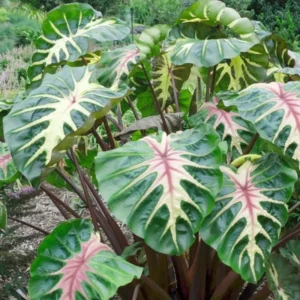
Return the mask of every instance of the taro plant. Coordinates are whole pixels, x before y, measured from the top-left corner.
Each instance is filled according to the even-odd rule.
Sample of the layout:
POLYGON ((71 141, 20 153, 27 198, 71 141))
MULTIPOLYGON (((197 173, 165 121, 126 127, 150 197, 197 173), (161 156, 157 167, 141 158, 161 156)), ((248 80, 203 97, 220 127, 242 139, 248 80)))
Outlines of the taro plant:
MULTIPOLYGON (((298 181, 300 153, 300 87, 296 76, 290 76, 295 69, 297 55, 290 52, 282 39, 264 29, 263 25, 240 16, 235 10, 216 0, 200 0, 182 12, 174 25, 161 24, 148 28, 130 45, 105 50, 110 42, 124 40, 130 32, 127 24, 117 19, 107 19, 86 4, 69 4, 60 6, 49 13, 45 19, 28 72, 29 80, 25 97, 15 102, 3 118, 4 136, 0 154, 0 180, 13 180, 22 173, 35 188, 45 192, 66 220, 54 229, 39 246, 36 258, 31 267, 28 292, 30 299, 108 299, 117 293, 124 299, 267 299, 273 291, 275 299, 299 299, 299 269, 299 248, 300 224, 289 219, 299 206, 298 181), (49 189, 49 184, 70 189, 78 196, 76 206, 69 206, 49 189), (284 259, 276 252, 287 244, 288 250, 281 250, 284 259), (285 270, 285 260, 291 261, 290 271, 285 270), (297 275, 285 277, 288 272, 297 275)), ((6 223, 6 209, 0 204, 0 226, 4 230, 6 223)))

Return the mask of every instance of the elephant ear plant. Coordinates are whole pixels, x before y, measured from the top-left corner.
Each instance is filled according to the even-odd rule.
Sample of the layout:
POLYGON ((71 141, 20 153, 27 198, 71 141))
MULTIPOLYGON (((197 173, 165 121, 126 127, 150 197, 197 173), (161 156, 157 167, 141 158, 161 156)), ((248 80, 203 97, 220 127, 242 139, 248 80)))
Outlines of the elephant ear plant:
MULTIPOLYGON (((275 299, 299 299, 299 248, 300 224, 290 221, 299 206, 298 181, 300 153, 300 88, 296 78, 280 72, 286 67, 292 73, 295 62, 287 52, 286 44, 273 34, 266 32, 260 24, 241 17, 235 10, 216 0, 200 0, 182 12, 174 25, 161 24, 148 28, 130 44, 125 43, 130 30, 126 23, 114 18, 106 18, 86 4, 65 4, 49 12, 43 24, 42 36, 36 41, 36 48, 28 71, 29 81, 24 99, 16 102, 3 118, 4 138, 0 145, 0 185, 13 181, 20 176, 26 177, 34 187, 45 192, 66 220, 53 229, 39 246, 36 258, 31 266, 28 291, 30 299, 109 299, 117 294, 124 300, 174 299, 178 300, 231 299, 267 299, 273 292, 275 299), (49 184, 70 189, 77 195, 80 209, 68 205, 49 188, 49 184), (119 41, 117 48, 112 41, 119 41)), ((8 221, 4 200, 0 204, 0 230, 5 230, 8 221)))

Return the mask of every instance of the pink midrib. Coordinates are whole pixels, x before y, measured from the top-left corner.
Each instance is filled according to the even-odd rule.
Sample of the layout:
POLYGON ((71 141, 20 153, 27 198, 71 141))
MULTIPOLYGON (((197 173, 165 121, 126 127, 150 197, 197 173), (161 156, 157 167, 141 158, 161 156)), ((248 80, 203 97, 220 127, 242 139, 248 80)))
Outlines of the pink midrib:
POLYGON ((2 172, 6 172, 7 162, 10 161, 12 157, 10 153, 2 156, 0 156, 0 168, 4 171, 2 172))

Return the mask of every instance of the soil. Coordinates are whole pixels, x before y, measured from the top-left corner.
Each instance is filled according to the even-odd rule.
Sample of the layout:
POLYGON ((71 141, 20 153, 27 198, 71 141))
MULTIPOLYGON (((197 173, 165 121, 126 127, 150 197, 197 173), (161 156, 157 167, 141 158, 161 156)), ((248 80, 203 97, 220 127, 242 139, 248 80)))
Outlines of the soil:
MULTIPOLYGON (((27 287, 29 276, 29 268, 36 255, 36 251, 38 246, 45 236, 45 235, 29 227, 14 221, 8 219, 8 226, 6 231, 0 238, 0 299, 4 300, 23 299, 19 293, 27 294, 27 287)), ((40 194, 32 198, 25 200, 10 200, 7 206, 9 216, 17 218, 34 225, 49 232, 61 222, 65 220, 58 210, 44 193, 40 194)), ((75 195, 67 190, 55 190, 54 193, 67 203, 70 204, 75 195)))

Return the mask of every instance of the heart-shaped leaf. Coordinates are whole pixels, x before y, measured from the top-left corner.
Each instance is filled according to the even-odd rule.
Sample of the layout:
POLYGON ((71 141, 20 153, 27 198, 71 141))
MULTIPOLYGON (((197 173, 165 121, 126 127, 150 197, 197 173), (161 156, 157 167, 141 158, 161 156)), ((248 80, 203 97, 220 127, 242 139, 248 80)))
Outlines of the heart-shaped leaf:
POLYGON ((222 140, 226 140, 228 142, 230 151, 233 152, 233 156, 235 157, 243 154, 243 149, 248 145, 252 138, 254 134, 253 129, 249 124, 242 119, 238 113, 234 112, 228 112, 217 107, 217 97, 213 103, 204 103, 199 110, 197 114, 189 118, 189 123, 193 126, 202 122, 211 124, 218 132, 220 135, 222 140))
POLYGON ((0 188, 2 184, 12 183, 13 182, 19 177, 19 173, 14 163, 10 152, 7 145, 4 143, 0 142, 0 188))
POLYGON ((99 67, 101 68, 101 74, 99 78, 100 83, 106 86, 114 86, 119 84, 122 77, 128 75, 130 73, 132 66, 138 63, 140 56, 140 50, 136 47, 137 46, 133 44, 128 46, 117 49, 112 51, 104 52, 99 63, 99 67))
POLYGON ((65 300, 82 299, 100 299, 107 300, 114 295, 119 287, 128 284, 135 278, 139 278, 142 273, 142 268, 132 265, 114 253, 111 248, 101 242, 98 233, 94 233, 92 223, 87 220, 76 219, 71 221, 65 222, 56 227, 50 235, 46 237, 39 247, 37 257, 31 266, 30 272, 29 291, 29 295, 32 300, 51 299, 61 299, 65 300))
POLYGON ((95 119, 100 118, 106 114, 114 104, 121 100, 127 93, 127 87, 116 90, 109 89, 95 83, 97 76, 92 67, 86 67, 72 68, 65 66, 62 70, 55 75, 47 74, 39 88, 31 92, 27 98, 14 106, 11 112, 4 118, 5 138, 17 167, 34 185, 38 185, 41 175, 44 176, 45 168, 53 165, 63 158, 64 151, 70 148, 76 141, 76 137, 85 133, 93 126, 95 119))
POLYGON ((246 161, 239 169, 235 170, 228 167, 222 166, 221 170, 225 176, 223 188, 217 198, 215 207, 211 214, 205 219, 200 232, 204 241, 217 250, 219 258, 236 272, 240 274, 242 278, 248 282, 256 283, 261 278, 265 271, 265 260, 269 255, 273 246, 278 240, 281 228, 286 222, 288 217, 287 202, 290 198, 293 191, 294 184, 297 180, 297 174, 294 170, 287 167, 283 161, 275 154, 269 154, 254 162, 246 161))
POLYGON ((130 30, 125 22, 115 19, 103 19, 101 13, 93 9, 90 5, 81 3, 74 3, 70 4, 65 4, 60 6, 48 13, 46 18, 42 26, 42 36, 35 42, 36 50, 32 58, 32 65, 28 70, 28 76, 31 83, 35 83, 35 87, 39 85, 42 78, 43 72, 45 67, 50 65, 59 63, 63 61, 76 61, 81 56, 85 55, 89 50, 89 45, 91 41, 104 42, 124 39, 130 32, 130 30))
POLYGON ((290 82, 286 84, 273 82, 269 84, 262 83, 253 85, 244 90, 239 93, 238 97, 225 101, 226 105, 236 105, 242 118, 251 122, 261 137, 270 141, 282 149, 288 155, 300 161, 300 83, 296 82, 290 82))
POLYGON ((161 132, 156 136, 149 136, 138 141, 129 143, 118 149, 111 151, 99 153, 96 159, 96 175, 99 186, 99 190, 108 203, 110 210, 137 235, 143 238, 148 245, 157 251, 177 256, 187 250, 194 240, 194 233, 198 231, 204 217, 208 215, 214 206, 214 197, 221 188, 222 180, 222 175, 219 169, 222 159, 222 155, 219 146, 219 137, 209 124, 200 124, 197 128, 169 135, 161 132))
POLYGON ((211 67, 216 65, 226 59, 231 59, 238 56, 243 52, 248 52, 250 48, 252 48, 254 44, 251 42, 240 40, 235 38, 221 39, 211 39, 199 40, 193 39, 187 38, 189 39, 180 39, 175 45, 172 49, 171 56, 172 62, 176 65, 193 64, 199 67, 211 67))
POLYGON ((1 231, 1 230, 5 230, 7 225, 7 211, 5 206, 0 200, 0 233, 1 231))

